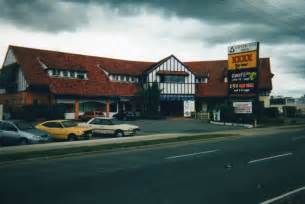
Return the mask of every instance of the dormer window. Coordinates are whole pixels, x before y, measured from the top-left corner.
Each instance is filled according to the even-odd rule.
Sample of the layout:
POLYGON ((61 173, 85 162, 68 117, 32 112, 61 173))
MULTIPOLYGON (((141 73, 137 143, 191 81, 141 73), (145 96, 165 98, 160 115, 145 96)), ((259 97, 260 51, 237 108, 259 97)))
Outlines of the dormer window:
POLYGON ((122 82, 126 82, 135 83, 139 81, 138 77, 136 76, 124 75, 110 74, 109 77, 110 80, 113 81, 122 82))
POLYGON ((208 77, 197 77, 196 80, 197 83, 208 83, 208 77))
POLYGON ((78 73, 77 74, 77 78, 80 79, 86 79, 87 78, 85 73, 80 73, 82 72, 78 73))
POLYGON ((83 71, 66 70, 54 69, 49 69, 47 72, 50 77, 55 77, 66 78, 70 79, 69 78, 73 79, 77 78, 78 79, 87 79, 87 73, 83 71))

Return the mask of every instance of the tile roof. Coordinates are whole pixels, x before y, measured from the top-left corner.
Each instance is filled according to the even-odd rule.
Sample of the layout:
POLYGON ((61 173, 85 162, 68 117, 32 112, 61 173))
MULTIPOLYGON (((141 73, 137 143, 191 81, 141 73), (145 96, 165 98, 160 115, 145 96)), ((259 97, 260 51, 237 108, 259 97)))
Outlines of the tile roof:
MULTIPOLYGON (((198 76, 203 76, 208 75, 209 79, 207 84, 201 83, 196 85, 196 96, 201 97, 211 97, 228 96, 228 83, 224 83, 224 77, 227 76, 227 60, 217 60, 215 61, 207 61, 185 62, 185 64, 198 76)), ((260 58, 260 65, 258 69, 259 75, 259 82, 258 86, 260 90, 267 91, 272 91, 272 83, 271 79, 273 75, 271 72, 270 63, 270 58, 260 58)))
MULTIPOLYGON (((91 56, 36 49, 14 46, 10 46, 17 60, 17 63, 21 65, 22 70, 29 85, 33 86, 38 85, 48 86, 51 92, 58 95, 74 95, 91 97, 106 96, 133 96, 139 88, 139 85, 132 83, 114 82, 110 82, 105 72, 116 74, 135 76, 139 76, 159 63, 163 61, 155 62, 132 61, 91 56), (45 64, 48 68, 52 68, 87 71, 88 80, 70 79, 57 78, 49 77, 41 63, 45 64)), ((196 76, 208 76, 210 81, 206 84, 196 84, 196 95, 202 97, 227 96, 227 83, 223 82, 227 72, 227 60, 218 60, 216 61, 183 62, 196 76)), ((259 74, 260 72, 259 88, 263 90, 272 90, 272 85, 271 80, 272 76, 269 58, 262 58, 260 61, 259 74)))

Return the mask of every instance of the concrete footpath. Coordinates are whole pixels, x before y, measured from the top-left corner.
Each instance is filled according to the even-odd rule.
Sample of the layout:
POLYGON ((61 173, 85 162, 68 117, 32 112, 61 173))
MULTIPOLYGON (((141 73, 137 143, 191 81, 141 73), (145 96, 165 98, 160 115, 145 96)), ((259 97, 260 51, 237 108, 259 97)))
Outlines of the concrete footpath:
POLYGON ((212 140, 214 135, 216 139, 222 139, 228 136, 232 137, 255 136, 273 134, 287 132, 291 132, 305 128, 305 125, 288 125, 290 126, 271 127, 265 128, 243 129, 234 130, 218 131, 202 133, 177 133, 157 134, 142 136, 138 136, 118 138, 112 138, 94 139, 82 141, 66 142, 58 142, 42 144, 27 145, 21 146, 14 146, 0 147, 0 156, 2 156, 14 154, 31 153, 56 150, 72 149, 84 147, 91 147, 107 145, 124 144, 130 144, 138 142, 149 142, 172 139, 179 138, 183 138, 201 136, 203 136, 197 139, 205 140, 204 136, 208 136, 206 139, 212 140))

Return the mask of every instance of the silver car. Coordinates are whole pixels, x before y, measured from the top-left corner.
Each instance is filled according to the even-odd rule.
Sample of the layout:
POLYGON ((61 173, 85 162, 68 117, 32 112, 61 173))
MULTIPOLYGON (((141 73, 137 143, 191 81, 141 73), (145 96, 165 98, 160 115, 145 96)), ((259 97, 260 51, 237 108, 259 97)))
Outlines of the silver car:
POLYGON ((14 121, 5 121, 1 120, 0 123, 0 145, 12 145, 21 144, 19 145, 31 144, 47 142, 51 141, 51 138, 47 133, 37 129, 29 123, 28 123, 21 121, 16 120, 14 121))

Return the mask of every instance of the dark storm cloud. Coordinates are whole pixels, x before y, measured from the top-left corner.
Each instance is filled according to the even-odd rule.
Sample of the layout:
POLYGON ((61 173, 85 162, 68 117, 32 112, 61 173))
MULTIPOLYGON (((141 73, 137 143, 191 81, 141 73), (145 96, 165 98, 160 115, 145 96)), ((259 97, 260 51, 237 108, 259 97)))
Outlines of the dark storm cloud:
POLYGON ((286 67, 287 69, 286 73, 291 74, 293 74, 300 78, 304 78, 305 76, 305 61, 301 59, 295 60, 289 60, 288 58, 287 62, 289 62, 287 67, 286 67))
POLYGON ((55 32, 62 31, 67 31, 76 30, 80 26, 84 25, 89 21, 86 17, 86 12, 82 8, 75 5, 71 3, 66 2, 62 2, 55 0, 51 1, 41 0, 0 0, 0 20, 9 22, 15 24, 16 26, 25 28, 32 29, 39 31, 55 32))
POLYGON ((208 37, 209 43, 213 44, 246 39, 250 38, 268 43, 277 43, 283 41, 292 40, 297 42, 305 40, 305 27, 303 24, 305 17, 303 14, 305 8, 305 4, 303 0, 291 0, 288 7, 284 0, 262 0, 258 1, 252 0, 152 0, 48 0, 29 0, 25 1, 11 0, 0 0, 0 8, 2 8, 0 15, 0 19, 4 19, 19 25, 46 31, 63 31, 76 29, 85 25, 88 20, 86 14, 86 6, 90 4, 105 6, 110 9, 116 9, 120 15, 137 15, 140 7, 146 7, 148 12, 159 11, 160 15, 169 16, 176 16, 182 18, 191 18, 199 20, 214 26, 221 25, 225 25, 240 24, 239 30, 233 30, 228 27, 227 30, 221 27, 214 37, 208 37))
POLYGON ((110 6, 110 8, 117 8, 122 14, 129 15, 136 15, 138 10, 134 8, 143 6, 159 10, 163 15, 174 16, 182 18, 193 18, 215 26, 220 25, 240 24, 239 30, 231 30, 229 27, 228 30, 220 29, 215 38, 209 38, 209 43, 220 43, 251 38, 260 41, 267 43, 277 43, 288 40, 298 42, 305 41, 305 28, 304 24, 305 18, 304 12, 305 8, 305 0, 262 0, 258 1, 254 0, 173 0, 100 0, 65 0, 71 2, 76 2, 85 4, 92 3, 97 3, 110 6))

